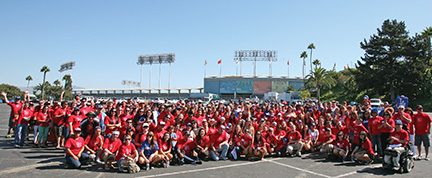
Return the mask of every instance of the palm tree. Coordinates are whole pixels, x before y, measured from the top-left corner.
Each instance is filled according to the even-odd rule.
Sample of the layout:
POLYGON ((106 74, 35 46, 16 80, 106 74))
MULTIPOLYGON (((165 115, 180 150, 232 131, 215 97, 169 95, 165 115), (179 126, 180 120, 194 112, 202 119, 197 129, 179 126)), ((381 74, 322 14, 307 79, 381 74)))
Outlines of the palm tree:
POLYGON ((58 80, 56 80, 52 83, 56 86, 60 86, 61 84, 62 83, 58 80))
POLYGON ((302 73, 303 79, 304 81, 305 76, 304 72, 305 64, 305 60, 308 56, 306 51, 303 51, 300 56, 300 58, 303 58, 303 64, 301 65, 303 65, 302 69, 302 73))
POLYGON ((312 52, 314 48, 315 50, 315 47, 313 43, 312 43, 306 48, 309 49, 310 49, 310 69, 312 73, 312 52))
POLYGON ((28 81, 27 88, 28 90, 29 86, 30 81, 34 80, 33 79, 31 76, 31 75, 28 76, 24 79, 28 81))
POLYGON ((319 66, 321 67, 321 62, 317 59, 316 59, 312 62, 315 67, 315 68, 319 66))
POLYGON ((50 70, 47 66, 43 66, 41 70, 39 71, 44 73, 43 81, 42 85, 41 98, 42 100, 44 97, 44 90, 46 78, 46 73, 49 72, 50 72, 50 70))
POLYGON ((320 89, 323 88, 329 88, 335 85, 336 83, 336 81, 330 74, 327 70, 321 67, 315 67, 313 71, 308 75, 305 77, 307 78, 306 85, 307 85, 312 88, 313 87, 315 87, 317 90, 317 98, 319 102, 320 100, 320 89))
POLYGON ((72 82, 71 75, 67 74, 61 79, 65 81, 65 85, 64 86, 65 90, 67 90, 71 91, 72 89, 72 82))

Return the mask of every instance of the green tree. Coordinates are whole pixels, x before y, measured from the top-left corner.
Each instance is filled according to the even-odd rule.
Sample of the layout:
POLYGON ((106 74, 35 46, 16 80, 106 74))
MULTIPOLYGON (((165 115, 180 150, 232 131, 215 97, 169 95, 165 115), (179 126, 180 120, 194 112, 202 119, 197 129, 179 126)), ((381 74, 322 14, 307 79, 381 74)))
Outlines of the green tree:
POLYGON ((56 80, 52 83, 56 86, 60 86, 61 84, 62 83, 58 80, 56 80))
POLYGON ((303 58, 303 62, 302 66, 303 64, 302 71, 303 81, 305 78, 305 72, 304 74, 305 66, 305 60, 308 56, 306 51, 303 51, 300 56, 300 58, 303 58))
POLYGON ((407 48, 410 44, 410 39, 404 22, 399 22, 396 20, 386 20, 381 27, 381 29, 377 29, 378 33, 371 36, 369 40, 365 40, 360 43, 361 47, 365 52, 365 54, 357 64, 358 66, 358 71, 354 74, 360 90, 370 90, 375 91, 377 95, 385 94, 390 95, 390 99, 394 101, 396 90, 400 88, 403 81, 403 77, 408 72, 403 65, 407 55, 407 48))
POLYGON ((47 66, 43 66, 40 71, 41 72, 45 73, 44 74, 42 86, 41 93, 41 99, 44 99, 44 91, 46 79, 46 73, 49 72, 50 72, 50 70, 47 66))
POLYGON ((64 75, 63 79, 61 79, 65 81, 65 85, 64 86, 65 90, 67 90, 72 91, 73 87, 72 89, 72 82, 71 75, 68 74, 64 75))
POLYGON ((307 49, 310 49, 310 71, 312 71, 312 52, 315 48, 314 44, 312 43, 308 45, 307 49))
MULTIPOLYGON (((7 93, 8 97, 8 99, 14 99, 11 97, 15 96, 19 96, 22 97, 24 96, 24 92, 23 92, 17 87, 12 85, 4 84, 0 84, 0 92, 4 92, 7 93)), ((3 99, 2 96, 1 99, 3 99)))
POLYGON ((29 86, 30 81, 31 81, 34 79, 30 76, 32 75, 30 75, 26 77, 27 82, 28 81, 27 88, 28 90, 29 86))
POLYGON ((329 88, 335 85, 336 84, 336 80, 333 77, 330 72, 329 72, 325 69, 321 67, 315 67, 312 72, 308 75, 305 77, 307 78, 306 82, 306 86, 309 88, 316 88, 317 90, 317 98, 319 102, 320 100, 320 90, 323 88, 329 88))
POLYGON ((313 64, 315 68, 319 66, 320 68, 321 66, 321 62, 317 59, 316 59, 311 63, 313 64))

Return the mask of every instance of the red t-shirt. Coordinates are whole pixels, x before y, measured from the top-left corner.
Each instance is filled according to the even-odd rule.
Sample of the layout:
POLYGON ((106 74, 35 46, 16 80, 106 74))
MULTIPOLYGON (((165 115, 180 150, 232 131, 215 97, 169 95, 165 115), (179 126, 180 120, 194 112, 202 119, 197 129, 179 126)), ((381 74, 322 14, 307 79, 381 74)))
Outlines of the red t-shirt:
POLYGON ((42 122, 41 121, 40 126, 45 127, 49 127, 50 123, 49 120, 50 120, 49 114, 45 114, 41 112, 40 111, 37 117, 37 120, 45 121, 49 121, 48 122, 42 122))
POLYGON ((104 142, 103 148, 106 149, 108 149, 110 152, 115 153, 119 149, 122 144, 122 141, 121 143, 120 139, 113 140, 110 138, 106 138, 104 142))
POLYGON ((295 131, 293 134, 293 132, 289 132, 287 135, 288 140, 291 141, 297 141, 301 139, 302 137, 299 131, 295 131))
POLYGON ((349 143, 347 139, 342 139, 344 140, 335 140, 333 141, 333 145, 339 148, 345 149, 348 145, 349 147, 349 143))
POLYGON ((209 146, 210 142, 210 140, 209 136, 204 136, 202 139, 200 144, 199 145, 204 148, 209 146))
POLYGON ((237 135, 233 135, 233 142, 235 146, 240 146, 242 143, 242 139, 244 135, 243 132, 241 135, 235 134, 237 135))
POLYGON ((102 138, 101 140, 99 137, 95 136, 92 138, 91 137, 93 136, 89 135, 85 140, 85 144, 94 151, 99 149, 99 146, 98 146, 100 142, 102 142, 104 138, 105 137, 101 136, 102 138))
POLYGON ((361 130, 362 131, 366 131, 364 132, 368 133, 368 130, 362 125, 357 125, 357 123, 354 127, 353 135, 354 133, 352 143, 354 144, 358 144, 359 142, 359 138, 361 130))
POLYGON ((180 149, 184 150, 186 155, 192 155, 192 150, 196 148, 196 145, 194 141, 193 140, 189 140, 184 143, 182 143, 178 146, 180 146, 180 149))
POLYGON ((22 103, 14 103, 9 101, 8 104, 11 108, 11 111, 10 116, 15 116, 16 113, 17 115, 22 106, 22 103))
POLYGON ((253 140, 252 136, 251 136, 247 134, 242 134, 241 140, 241 144, 242 143, 244 147, 248 147, 249 146, 254 147, 250 144, 252 144, 252 138, 253 140))
POLYGON ((362 148, 368 151, 366 152, 369 154, 374 154, 374 152, 372 148, 372 145, 370 140, 366 138, 366 141, 362 144, 362 148))
MULTIPOLYGON (((390 118, 391 119, 387 119, 389 120, 387 121, 389 125, 390 125, 394 128, 391 129, 385 125, 381 128, 381 132, 384 133, 390 133, 394 131, 395 123, 395 121, 394 120, 390 118)), ((383 120, 382 119, 381 124, 384 124, 385 121, 383 120)))
POLYGON ((119 161, 123 156, 123 154, 127 156, 129 156, 135 154, 136 149, 135 144, 134 146, 131 142, 129 145, 122 144, 119 149, 119 152, 116 157, 116 161, 119 161))
POLYGON ((418 114, 419 113, 415 114, 414 113, 413 117, 415 129, 415 134, 418 135, 422 135, 426 134, 429 129, 430 125, 430 121, 431 123, 432 121, 431 117, 427 114, 426 113, 418 114))
MULTIPOLYGON (((69 148, 73 154, 77 156, 79 152, 80 152, 84 145, 85 145, 84 140, 82 137, 78 137, 78 139, 73 138, 75 137, 71 137, 66 141, 65 145, 65 148, 69 148)), ((67 152, 66 153, 67 155, 71 155, 67 152)))
POLYGON ((222 134, 219 134, 218 132, 214 134, 211 138, 211 143, 213 143, 215 148, 216 148, 216 150, 220 143, 221 143, 228 140, 228 139, 227 135, 225 131, 224 130, 222 134))
POLYGON ((72 122, 73 131, 74 129, 75 131, 75 129, 80 127, 82 119, 83 118, 79 115, 72 115, 68 118, 68 122, 72 122))
POLYGON ((55 116, 64 115, 66 115, 66 110, 61 108, 58 108, 54 113, 54 118, 53 122, 59 126, 64 124, 64 116, 57 118, 55 118, 55 116))
POLYGON ((18 124, 27 125, 28 125, 30 119, 33 113, 31 110, 32 109, 26 109, 21 111, 20 116, 18 120, 18 124))
POLYGON ((400 117, 400 113, 399 112, 394 115, 392 117, 393 120, 401 120, 403 124, 406 124, 409 129, 410 134, 414 134, 413 128, 413 124, 412 124, 413 122, 411 116, 407 113, 405 113, 402 115, 409 119, 411 119, 411 121, 412 122, 408 123, 403 119, 398 118, 400 117))
POLYGON ((264 147, 266 142, 266 141, 264 138, 260 141, 255 140, 254 143, 254 147, 256 148, 260 147, 264 147))
POLYGON ((326 142, 330 140, 334 140, 332 141, 336 140, 336 136, 334 134, 330 134, 330 135, 325 134, 324 136, 324 140, 322 141, 326 142))
POLYGON ((172 148, 169 142, 164 142, 161 140, 159 140, 158 143, 159 148, 162 149, 163 152, 165 152, 171 149, 172 148))
MULTIPOLYGON (((400 140, 404 140, 409 141, 409 136, 408 132, 402 129, 400 132, 395 131, 389 136, 392 136, 400 140)), ((392 144, 401 144, 401 143, 395 140, 394 140, 392 144)), ((408 143, 407 142, 404 144, 401 145, 404 146, 408 143)))
MULTIPOLYGON (((105 125, 110 124, 118 124, 119 121, 116 121, 115 117, 113 115, 113 118, 111 118, 108 116, 106 116, 104 122, 105 125)), ((110 129, 110 128, 106 126, 105 133, 108 134, 112 134, 113 131, 118 129, 110 129)))
POLYGON ((380 135, 381 133, 381 129, 379 129, 379 127, 382 123, 383 118, 379 116, 378 116, 374 118, 369 119, 368 126, 370 129, 371 134, 376 135, 380 135))

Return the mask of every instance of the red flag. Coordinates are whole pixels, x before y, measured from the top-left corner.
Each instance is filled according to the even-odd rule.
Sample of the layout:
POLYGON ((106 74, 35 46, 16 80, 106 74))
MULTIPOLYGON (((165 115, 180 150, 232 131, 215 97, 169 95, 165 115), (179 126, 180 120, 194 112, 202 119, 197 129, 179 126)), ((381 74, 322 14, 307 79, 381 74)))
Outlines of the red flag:
POLYGON ((287 61, 287 65, 290 65, 289 61, 287 61))
POLYGON ((347 66, 344 66, 344 69, 347 69, 347 66))
POLYGON ((221 63, 222 60, 219 60, 218 63, 218 64, 222 64, 221 63))
POLYGON ((207 61, 205 61, 204 65, 207 65, 207 61))

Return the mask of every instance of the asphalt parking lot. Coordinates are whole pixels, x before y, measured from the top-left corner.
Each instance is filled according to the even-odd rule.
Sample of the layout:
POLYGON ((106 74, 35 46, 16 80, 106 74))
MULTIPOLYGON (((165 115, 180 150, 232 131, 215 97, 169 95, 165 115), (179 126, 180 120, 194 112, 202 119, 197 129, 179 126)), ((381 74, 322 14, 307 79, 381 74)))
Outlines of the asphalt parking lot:
POLYGON ((206 177, 385 177, 431 177, 432 173, 431 167, 432 161, 415 161, 415 167, 411 173, 405 174, 400 174, 389 171, 383 170, 380 163, 376 163, 367 166, 363 165, 356 165, 350 162, 348 163, 326 161, 323 155, 317 154, 305 154, 300 158, 267 158, 263 161, 233 161, 205 162, 201 165, 172 166, 168 168, 159 168, 134 174, 120 173, 113 171, 108 172, 97 166, 87 166, 77 170, 66 169, 62 168, 64 155, 63 150, 57 150, 52 147, 46 148, 33 148, 32 145, 17 149, 13 147, 13 138, 5 138, 7 131, 7 121, 10 110, 9 106, 0 103, 0 145, 0 177, 21 177, 25 178, 32 177, 62 177, 66 178, 81 177, 183 177, 197 177, 201 176, 206 177))

